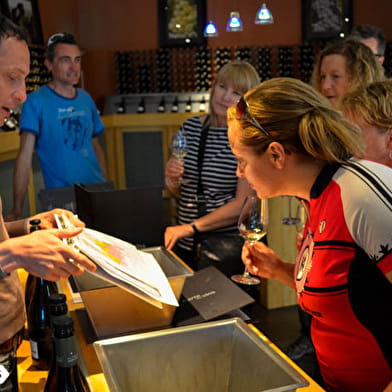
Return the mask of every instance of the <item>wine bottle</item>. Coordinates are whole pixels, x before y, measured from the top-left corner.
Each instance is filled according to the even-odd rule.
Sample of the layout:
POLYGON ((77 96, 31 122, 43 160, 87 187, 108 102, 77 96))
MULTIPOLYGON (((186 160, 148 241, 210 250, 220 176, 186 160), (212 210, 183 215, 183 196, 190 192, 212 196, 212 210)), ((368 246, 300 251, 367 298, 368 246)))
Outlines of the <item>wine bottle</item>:
MULTIPOLYGON (((38 278, 31 274, 28 274, 28 275, 25 286, 25 303, 26 315, 28 314, 28 310, 34 290, 35 284, 37 279, 38 278)), ((40 225, 41 221, 40 219, 34 219, 29 221, 30 227, 30 234, 34 231, 39 230, 41 229, 40 225)))
MULTIPOLYGON (((68 309, 66 301, 66 295, 60 293, 50 295, 49 300, 49 308, 51 329, 52 349, 52 357, 49 371, 48 375, 48 379, 53 377, 56 371, 56 352, 54 330, 54 324, 65 320, 69 317, 68 309)), ((76 372, 80 373, 81 379, 86 391, 90 390, 86 379, 78 366, 76 372)))
POLYGON ((142 97, 139 103, 138 104, 137 109, 137 113, 140 114, 145 113, 145 101, 143 97, 142 97))
POLYGON ((191 112, 192 108, 192 101, 190 95, 187 101, 186 100, 185 108, 185 112, 191 112))
POLYGON ((47 380, 45 384, 44 392, 89 392, 90 388, 86 382, 84 382, 78 364, 78 354, 74 334, 73 320, 69 316, 64 316, 53 321, 55 349, 55 360, 56 366, 49 372, 47 380))
POLYGON ((172 105, 171 112, 175 113, 179 111, 179 104, 178 99, 179 98, 175 97, 173 102, 172 105))
POLYGON ((165 111, 165 98, 163 97, 162 96, 161 100, 158 105, 157 110, 158 113, 164 113, 165 111))
POLYGON ((117 105, 117 112, 118 114, 122 114, 126 112, 126 104, 125 99, 126 98, 122 97, 120 102, 117 105))
POLYGON ((202 96, 202 99, 200 101, 199 111, 201 112, 205 112, 206 110, 206 101, 204 96, 202 96))
POLYGON ((53 327, 54 321, 56 321, 64 317, 64 316, 68 316, 68 309, 66 301, 66 297, 65 294, 61 293, 55 293, 50 295, 48 300, 49 308, 50 319, 51 333, 52 337, 54 336, 53 334, 54 330, 53 327))
POLYGON ((55 282, 48 281, 42 278, 34 277, 33 290, 31 301, 28 308, 27 318, 28 326, 28 335, 30 342, 31 352, 33 364, 38 368, 43 370, 47 370, 51 359, 52 351, 50 328, 49 303, 48 300, 50 295, 58 292, 57 286, 55 282))

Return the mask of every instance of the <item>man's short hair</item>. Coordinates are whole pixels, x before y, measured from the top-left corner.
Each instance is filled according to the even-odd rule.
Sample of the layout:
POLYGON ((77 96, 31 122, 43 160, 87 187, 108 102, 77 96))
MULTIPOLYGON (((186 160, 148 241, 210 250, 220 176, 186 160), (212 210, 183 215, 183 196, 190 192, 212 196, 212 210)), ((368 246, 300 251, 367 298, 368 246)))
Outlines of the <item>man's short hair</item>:
POLYGON ((25 41, 27 44, 29 40, 29 37, 27 31, 21 27, 15 24, 8 18, 3 15, 0 15, 0 44, 5 39, 11 37, 13 37, 21 41, 25 41))
POLYGON ((46 47, 45 56, 50 62, 53 62, 55 54, 55 47, 59 44, 67 44, 74 45, 78 46, 78 45, 73 35, 65 32, 63 33, 57 33, 51 36, 49 39, 46 47))
POLYGON ((361 25, 353 28, 353 29, 349 37, 350 38, 361 40, 363 39, 376 38, 378 45, 378 55, 384 56, 386 47, 385 37, 383 31, 379 28, 375 26, 369 25, 361 25))

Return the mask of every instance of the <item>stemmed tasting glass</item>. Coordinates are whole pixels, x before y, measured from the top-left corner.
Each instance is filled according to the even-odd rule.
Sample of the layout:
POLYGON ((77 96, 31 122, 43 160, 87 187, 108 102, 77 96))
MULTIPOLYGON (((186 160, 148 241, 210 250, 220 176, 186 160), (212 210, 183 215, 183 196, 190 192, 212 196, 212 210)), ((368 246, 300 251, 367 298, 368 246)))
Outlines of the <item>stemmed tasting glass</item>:
POLYGON ((297 217, 292 215, 292 199, 295 197, 291 196, 288 196, 289 205, 288 203, 289 211, 289 216, 281 219, 282 224, 289 225, 296 225, 299 223, 300 219, 297 217))
MULTIPOLYGON (((255 196, 248 196, 245 200, 241 210, 238 222, 238 228, 241 235, 251 247, 254 243, 262 238, 267 234, 268 220, 268 203, 267 199, 260 199, 255 196)), ((234 275, 230 278, 237 283, 248 285, 256 285, 261 282, 259 278, 252 276, 248 271, 246 266, 243 274, 234 275)))
POLYGON ((295 223, 296 229, 296 240, 297 250, 300 250, 304 236, 304 233, 303 233, 306 221, 306 215, 305 210, 302 204, 298 203, 297 207, 296 218, 296 225, 295 223))
MULTIPOLYGON (((182 161, 186 155, 188 150, 188 144, 186 136, 183 130, 181 129, 174 133, 174 134, 172 138, 171 145, 172 155, 176 158, 182 161)), ((176 183, 179 184, 183 183, 184 181, 182 177, 180 177, 176 183)))

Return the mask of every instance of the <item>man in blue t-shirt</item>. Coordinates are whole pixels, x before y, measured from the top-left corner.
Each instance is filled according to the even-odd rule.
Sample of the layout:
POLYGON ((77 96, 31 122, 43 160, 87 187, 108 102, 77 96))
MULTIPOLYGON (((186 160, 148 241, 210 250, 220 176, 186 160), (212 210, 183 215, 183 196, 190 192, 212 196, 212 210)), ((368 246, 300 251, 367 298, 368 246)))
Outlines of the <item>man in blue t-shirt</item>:
POLYGON ((106 178, 106 167, 104 154, 97 137, 105 130, 96 107, 90 95, 80 88, 74 87, 79 83, 81 71, 81 51, 73 36, 66 33, 59 33, 54 35, 49 39, 46 52, 45 65, 52 74, 52 81, 29 95, 22 108, 20 123, 21 140, 14 173, 14 204, 12 213, 8 218, 16 219, 21 216, 28 183, 34 148, 38 155, 46 189, 70 186, 76 183, 88 184, 104 182, 106 178))

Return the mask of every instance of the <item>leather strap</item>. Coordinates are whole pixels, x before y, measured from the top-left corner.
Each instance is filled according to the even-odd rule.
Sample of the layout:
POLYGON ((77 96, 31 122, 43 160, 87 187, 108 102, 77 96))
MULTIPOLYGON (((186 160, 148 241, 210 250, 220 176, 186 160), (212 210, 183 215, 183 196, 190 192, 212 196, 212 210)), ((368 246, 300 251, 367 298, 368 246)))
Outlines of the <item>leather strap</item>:
POLYGON ((198 174, 197 195, 198 217, 204 216, 207 213, 206 208, 206 201, 205 196, 203 192, 202 179, 202 170, 205 148, 208 134, 210 123, 210 116, 208 115, 203 123, 200 138, 198 154, 198 174))

